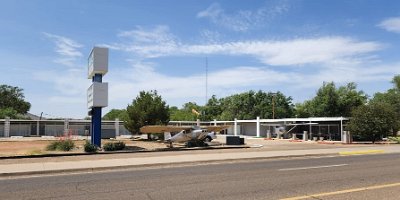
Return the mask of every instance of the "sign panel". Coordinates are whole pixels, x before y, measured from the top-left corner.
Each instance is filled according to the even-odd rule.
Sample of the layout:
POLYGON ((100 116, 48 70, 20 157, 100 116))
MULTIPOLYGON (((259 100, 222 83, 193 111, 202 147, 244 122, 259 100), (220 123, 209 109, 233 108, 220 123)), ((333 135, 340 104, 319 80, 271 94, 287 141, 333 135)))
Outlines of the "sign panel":
POLYGON ((108 48, 96 47, 94 47, 91 52, 88 59, 88 79, 90 79, 96 74, 101 74, 103 75, 107 73, 108 71, 108 48))
POLYGON ((87 104, 89 109, 93 107, 107 107, 108 105, 108 83, 93 82, 93 84, 88 88, 87 93, 87 104))

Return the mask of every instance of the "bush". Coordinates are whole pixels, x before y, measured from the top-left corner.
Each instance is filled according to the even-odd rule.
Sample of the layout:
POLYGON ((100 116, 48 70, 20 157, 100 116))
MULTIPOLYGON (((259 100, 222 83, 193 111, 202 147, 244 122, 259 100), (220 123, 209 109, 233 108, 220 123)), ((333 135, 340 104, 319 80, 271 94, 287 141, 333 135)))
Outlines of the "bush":
POLYGON ((117 142, 112 142, 106 143, 103 145, 103 149, 106 151, 112 151, 123 150, 125 147, 126 146, 124 142, 119 141, 117 142))
POLYGON ((94 153, 92 152, 97 152, 97 147, 89 142, 87 140, 86 143, 84 145, 84 150, 85 152, 89 152, 94 153))
POLYGON ((109 142, 111 143, 106 143, 103 145, 103 149, 106 151, 115 151, 115 148, 114 143, 109 142))
POLYGON ((121 141, 117 141, 119 142, 114 143, 115 150, 123 150, 125 147, 126 146, 124 142, 121 141))
POLYGON ((69 140, 66 140, 60 141, 59 145, 57 146, 57 150, 62 151, 68 151, 72 150, 75 146, 74 142, 73 141, 68 139, 69 140))
POLYGON ((51 151, 56 151, 54 150, 61 151, 68 151, 72 150, 75 146, 74 142, 73 141, 68 139, 69 140, 64 140, 54 141, 47 145, 46 150, 51 151))
POLYGON ((400 144, 400 137, 390 137, 388 138, 390 142, 391 141, 398 143, 396 144, 400 144))
POLYGON ((60 141, 54 141, 52 142, 46 146, 46 150, 49 151, 55 151, 56 150, 58 145, 59 145, 60 141))

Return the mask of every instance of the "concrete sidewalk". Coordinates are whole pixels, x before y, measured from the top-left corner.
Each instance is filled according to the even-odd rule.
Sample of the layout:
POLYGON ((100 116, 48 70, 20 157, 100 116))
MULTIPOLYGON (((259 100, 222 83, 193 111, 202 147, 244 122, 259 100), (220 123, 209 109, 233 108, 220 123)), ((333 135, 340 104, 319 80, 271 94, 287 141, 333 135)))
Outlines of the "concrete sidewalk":
POLYGON ((400 153, 400 145, 386 145, 384 146, 348 147, 346 148, 332 148, 320 149, 298 150, 268 151, 240 152, 231 152, 207 153, 185 154, 185 151, 178 155, 164 155, 158 156, 155 153, 153 156, 143 157, 135 157, 112 159, 81 160, 75 161, 49 162, 23 163, 4 164, 0 165, 0 176, 13 176, 24 175, 43 174, 69 172, 90 171, 135 167, 142 166, 157 166, 173 164, 218 161, 266 158, 292 157, 326 155, 348 155, 359 154, 382 153, 400 153))

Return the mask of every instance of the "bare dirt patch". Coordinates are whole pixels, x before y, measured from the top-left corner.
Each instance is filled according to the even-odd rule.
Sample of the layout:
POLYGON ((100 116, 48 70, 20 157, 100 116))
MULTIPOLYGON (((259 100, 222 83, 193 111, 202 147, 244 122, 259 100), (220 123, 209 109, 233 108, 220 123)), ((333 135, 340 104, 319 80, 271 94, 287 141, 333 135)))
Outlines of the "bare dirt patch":
MULTIPOLYGON (((51 140, 35 140, 22 138, 18 140, 6 141, 0 141, 0 157, 9 156, 34 155, 42 154, 57 153, 80 153, 84 152, 83 147, 85 143, 85 140, 73 140, 76 146, 73 150, 68 152, 52 151, 46 151, 46 146, 52 142, 59 139, 51 140)), ((168 147, 163 142, 157 141, 139 141, 141 140, 136 141, 125 139, 123 140, 102 140, 102 144, 109 142, 118 141, 122 141, 126 143, 126 150, 154 150, 166 148, 168 147)))

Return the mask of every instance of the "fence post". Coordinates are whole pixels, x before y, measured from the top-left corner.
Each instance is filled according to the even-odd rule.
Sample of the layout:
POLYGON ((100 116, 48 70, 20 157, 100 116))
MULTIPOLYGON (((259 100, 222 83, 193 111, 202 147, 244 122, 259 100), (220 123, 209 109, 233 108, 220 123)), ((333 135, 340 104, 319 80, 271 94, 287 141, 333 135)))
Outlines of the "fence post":
POLYGON ((260 137, 260 118, 259 115, 256 119, 256 127, 257 125, 256 130, 256 136, 259 137, 260 137))
POLYGON ((64 136, 67 136, 69 132, 69 120, 68 119, 64 119, 64 136))
POLYGON ((10 137, 10 118, 8 117, 7 116, 5 120, 4 133, 4 137, 10 137))
POLYGON ((303 131, 303 141, 307 141, 308 139, 308 132, 307 131, 303 131))
POLYGON ((116 118, 115 121, 115 137, 120 136, 119 127, 119 118, 116 118))
POLYGON ((237 118, 235 118, 234 121, 234 135, 237 136, 237 118))
POLYGON ((269 126, 269 129, 267 131, 267 139, 271 139, 271 131, 269 126))
POLYGON ((37 127, 36 131, 36 135, 39 136, 40 135, 39 131, 40 133, 40 124, 39 120, 37 120, 36 127, 37 127))

